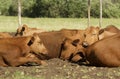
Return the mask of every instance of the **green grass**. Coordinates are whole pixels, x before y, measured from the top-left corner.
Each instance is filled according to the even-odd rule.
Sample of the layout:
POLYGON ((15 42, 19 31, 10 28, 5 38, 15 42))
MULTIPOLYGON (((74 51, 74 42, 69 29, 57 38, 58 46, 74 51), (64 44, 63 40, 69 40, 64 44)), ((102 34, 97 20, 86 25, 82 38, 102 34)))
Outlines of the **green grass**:
MULTIPOLYGON (((76 29, 83 29, 87 27, 87 18, 30 18, 22 17, 22 24, 26 24, 31 27, 42 28, 40 29, 51 30, 58 30, 63 28, 76 29)), ((15 32, 18 27, 18 17, 6 16, 0 16, 0 32, 15 32)), ((112 19, 114 18, 108 19, 104 18, 102 22, 102 27, 104 27, 111 24, 116 26, 120 27, 120 18, 118 19, 112 19)), ((97 18, 91 18, 90 25, 97 26, 99 26, 99 19, 97 18)))

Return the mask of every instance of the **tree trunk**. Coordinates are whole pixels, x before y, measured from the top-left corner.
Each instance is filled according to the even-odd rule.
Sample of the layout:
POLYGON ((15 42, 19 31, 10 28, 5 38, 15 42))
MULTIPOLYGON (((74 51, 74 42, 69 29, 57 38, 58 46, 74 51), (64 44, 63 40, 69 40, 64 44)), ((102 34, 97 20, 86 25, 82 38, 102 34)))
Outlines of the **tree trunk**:
POLYGON ((18 25, 21 26, 21 0, 18 0, 18 25))
POLYGON ((100 0, 100 18, 99 25, 101 28, 102 24, 102 0, 100 0))
POLYGON ((90 14, 91 2, 92 1, 88 0, 88 28, 90 25, 90 14))

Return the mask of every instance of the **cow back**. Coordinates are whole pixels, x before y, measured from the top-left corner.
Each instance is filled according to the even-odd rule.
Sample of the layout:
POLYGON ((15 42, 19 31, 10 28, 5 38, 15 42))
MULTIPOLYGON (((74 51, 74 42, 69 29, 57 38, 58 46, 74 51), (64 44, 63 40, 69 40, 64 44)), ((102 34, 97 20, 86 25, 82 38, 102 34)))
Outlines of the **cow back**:
POLYGON ((57 31, 52 31, 54 32, 48 32, 40 33, 39 36, 41 40, 47 49, 48 51, 48 55, 46 59, 52 58, 59 57, 60 52, 61 48, 61 44, 65 38, 63 34, 61 32, 57 31))
POLYGON ((91 65, 98 66, 106 66, 111 67, 120 66, 120 59, 119 61, 120 57, 120 45, 119 47, 120 43, 119 40, 120 42, 120 33, 117 34, 106 38, 105 38, 99 41, 98 41, 87 48, 87 51, 84 53, 86 53, 86 57, 88 61, 89 61, 91 65))

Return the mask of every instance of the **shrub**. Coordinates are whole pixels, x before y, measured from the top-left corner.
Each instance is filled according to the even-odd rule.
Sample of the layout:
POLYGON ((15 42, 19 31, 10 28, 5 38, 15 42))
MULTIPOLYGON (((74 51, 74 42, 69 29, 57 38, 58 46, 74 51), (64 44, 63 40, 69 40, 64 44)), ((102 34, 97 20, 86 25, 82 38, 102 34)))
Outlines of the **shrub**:
MULTIPOLYGON (((22 8, 22 16, 33 17, 52 17, 56 18, 58 17, 75 18, 86 18, 87 16, 87 10, 88 4, 87 6, 88 0, 21 0, 22 8)), ((120 1, 118 0, 103 0, 103 17, 106 18, 120 18, 120 1)), ((16 16, 17 14, 17 0, 0 0, 0 13, 1 15, 5 15, 16 16)), ((91 17, 93 17, 98 18, 100 14, 99 7, 99 0, 91 0, 91 17)))

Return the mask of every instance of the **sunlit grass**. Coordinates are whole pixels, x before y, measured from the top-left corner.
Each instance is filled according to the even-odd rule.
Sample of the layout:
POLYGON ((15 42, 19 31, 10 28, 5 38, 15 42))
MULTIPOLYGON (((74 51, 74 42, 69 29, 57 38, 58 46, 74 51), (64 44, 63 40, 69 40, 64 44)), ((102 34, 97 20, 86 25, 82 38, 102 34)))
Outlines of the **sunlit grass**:
MULTIPOLYGON (((87 18, 30 18, 22 17, 22 24, 26 24, 31 27, 41 28, 47 30, 58 30, 63 28, 76 29, 83 29, 87 27, 87 18)), ((15 32, 18 27, 18 17, 4 16, 0 16, 0 31, 3 32, 3 31, 6 32, 15 32)), ((112 19, 106 19, 104 18, 102 22, 102 27, 104 27, 111 24, 117 26, 119 26, 120 28, 120 19, 116 19, 110 18, 112 19)), ((99 26, 99 19, 97 18, 91 18, 90 25, 97 26, 99 26)))

